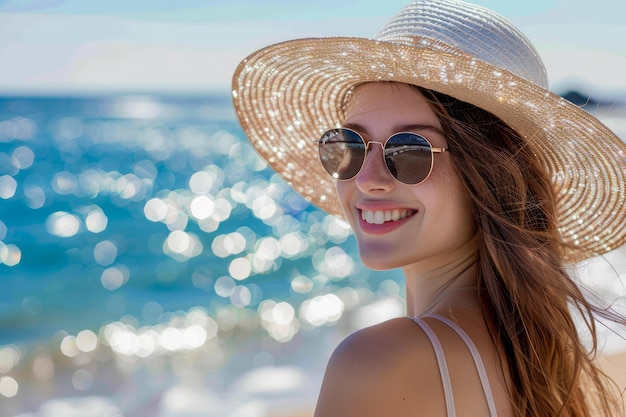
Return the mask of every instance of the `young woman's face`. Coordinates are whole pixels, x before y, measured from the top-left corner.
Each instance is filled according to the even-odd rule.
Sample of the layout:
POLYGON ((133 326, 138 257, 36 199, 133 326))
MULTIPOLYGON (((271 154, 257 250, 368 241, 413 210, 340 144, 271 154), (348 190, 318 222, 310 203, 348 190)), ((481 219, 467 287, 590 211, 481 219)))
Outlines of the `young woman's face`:
MULTIPOLYGON (((432 172, 426 180, 416 185, 403 184, 390 175, 383 160, 382 147, 377 144, 371 144, 364 164, 358 175, 351 180, 337 181, 337 189, 344 213, 356 236, 362 261, 370 268, 382 270, 409 266, 423 261, 441 259, 467 245, 475 234, 475 229, 470 204, 452 164, 449 152, 435 153, 432 172)), ((390 136, 398 132, 413 132, 422 135, 435 147, 447 147, 440 123, 422 94, 408 85, 393 83, 370 83, 361 86, 356 90, 350 101, 344 126, 360 133, 366 142, 372 141, 384 143, 390 136)))

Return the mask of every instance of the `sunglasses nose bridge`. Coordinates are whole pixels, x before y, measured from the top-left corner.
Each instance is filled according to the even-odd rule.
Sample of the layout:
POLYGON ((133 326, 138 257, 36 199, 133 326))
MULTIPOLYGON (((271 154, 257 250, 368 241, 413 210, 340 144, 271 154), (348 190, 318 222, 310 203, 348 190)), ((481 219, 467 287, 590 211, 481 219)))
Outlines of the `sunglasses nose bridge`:
POLYGON ((369 141, 365 143, 365 152, 364 152, 362 165, 365 165, 367 160, 370 153, 373 149, 371 145, 373 144, 377 144, 381 146, 381 150, 383 155, 384 155, 384 143, 376 141, 369 141))
POLYGON ((365 143, 365 150, 360 170, 355 176, 362 187, 367 186, 372 187, 374 186, 379 187, 383 184, 388 182, 392 178, 389 168, 386 164, 384 155, 385 151, 384 143, 375 141, 369 141, 365 143), (374 144, 380 145, 380 154, 375 149, 374 144), (382 175, 383 171, 386 175, 382 175))
POLYGON ((370 141, 366 143, 365 146, 366 153, 371 151, 370 146, 370 145, 375 144, 379 144, 384 151, 384 143, 376 141, 370 141))

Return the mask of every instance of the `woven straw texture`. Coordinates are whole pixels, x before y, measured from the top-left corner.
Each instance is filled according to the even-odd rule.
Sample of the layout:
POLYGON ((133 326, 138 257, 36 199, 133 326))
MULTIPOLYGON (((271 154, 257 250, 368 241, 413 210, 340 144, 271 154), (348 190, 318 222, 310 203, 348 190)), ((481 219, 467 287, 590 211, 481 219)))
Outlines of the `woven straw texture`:
POLYGON ((564 99, 548 91, 545 70, 535 50, 524 36, 505 19, 486 9, 457 1, 441 0, 424 0, 411 3, 390 21, 374 39, 352 38, 317 38, 293 40, 273 45, 252 54, 239 65, 233 77, 233 103, 241 124, 250 142, 267 162, 291 187, 312 203, 331 214, 342 216, 334 184, 319 162, 316 141, 325 130, 342 125, 345 99, 355 85, 375 81, 397 81, 416 85, 443 93, 478 106, 498 116, 523 136, 550 172, 558 198, 559 226, 565 240, 580 249, 567 254, 568 261, 577 261, 615 249, 626 242, 626 145, 611 131, 591 115, 564 99))

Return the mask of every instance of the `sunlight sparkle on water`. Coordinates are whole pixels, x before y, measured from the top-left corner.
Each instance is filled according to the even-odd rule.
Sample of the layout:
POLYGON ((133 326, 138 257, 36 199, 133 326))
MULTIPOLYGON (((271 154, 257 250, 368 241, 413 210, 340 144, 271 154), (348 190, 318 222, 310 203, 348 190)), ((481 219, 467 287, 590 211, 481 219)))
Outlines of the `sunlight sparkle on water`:
POLYGON ((0 347, 0 373, 9 373, 19 362, 22 356, 21 352, 17 346, 10 345, 8 346, 0 347))
POLYGON ((311 292, 314 287, 312 280, 307 277, 302 275, 298 275, 291 280, 291 289, 297 293, 304 294, 311 292))
POLYGON ((175 230, 168 235, 163 245, 163 252, 177 260, 184 260, 195 257, 201 254, 203 249, 203 246, 199 238, 195 234, 186 232, 181 230, 175 230))
POLYGON ((72 384, 75 389, 80 391, 84 391, 88 390, 92 387, 94 380, 93 374, 89 371, 85 369, 78 369, 73 373, 72 378, 72 384))
POLYGON ((116 180, 115 190, 122 198, 126 199, 130 199, 134 201, 139 201, 143 200, 147 193, 150 183, 145 183, 134 174, 127 174, 122 176, 116 180))
POLYGON ((36 356, 33 361, 33 372, 36 378, 40 381, 47 381, 51 380, 54 376, 55 372, 55 367, 54 362, 50 355, 43 353, 36 356))
POLYGON ((217 295, 223 297, 230 297, 233 293, 237 285, 233 279, 229 276, 223 276, 218 278, 215 282, 214 289, 217 295))
POLYGON ((16 180, 12 177, 8 175, 0 176, 0 198, 7 200, 11 198, 15 195, 17 188, 17 184, 16 180))
POLYGON ((249 277, 252 271, 252 268, 250 262, 247 258, 237 258, 232 260, 230 264, 228 269, 230 274, 234 279, 239 280, 243 280, 249 277))
POLYGON ((115 260, 117 256, 118 252, 117 246, 112 242, 108 240, 104 240, 96 244, 94 251, 94 258, 99 265, 106 266, 111 265, 115 260))
POLYGON ((9 398, 14 397, 18 392, 19 386, 17 381, 13 378, 9 376, 0 377, 0 395, 9 398))
POLYGON ((96 206, 92 206, 89 211, 85 219, 85 224, 88 230, 93 233, 100 233, 107 229, 106 228, 108 224, 108 218, 105 214, 100 208, 96 206))
POLYGON ((104 288, 111 291, 118 289, 128 281, 130 273, 128 269, 124 265, 119 265, 114 267, 110 267, 104 270, 101 275, 101 283, 104 288))
POLYGON ((230 301, 233 306, 241 308, 249 306, 253 303, 254 299, 254 295, 250 288, 259 288, 253 285, 250 287, 242 285, 237 285, 230 296, 230 301))
POLYGON ((45 191, 41 186, 28 184, 24 184, 24 195, 26 199, 26 205, 32 209, 37 209, 42 208, 45 204, 46 200, 46 196, 45 191))
POLYGON ((295 314, 295 310, 292 305, 286 302, 277 302, 273 300, 266 300, 261 302, 258 308, 262 326, 266 329, 271 337, 280 342, 286 342, 292 339, 299 329, 299 323, 296 319, 295 314))
POLYGON ((111 347, 114 352, 127 356, 135 356, 143 358, 153 355, 182 351, 187 351, 201 348, 210 340, 217 336, 218 326, 216 322, 198 309, 194 309, 188 313, 186 319, 181 320, 181 317, 176 317, 167 325, 146 326, 137 330, 132 326, 118 322, 109 324, 102 329, 101 336, 101 342, 111 347))
POLYGON ((323 222, 324 230, 329 237, 336 243, 341 243, 345 241, 351 234, 351 229, 349 224, 345 221, 338 218, 334 216, 326 216, 323 222))
POLYGON ((73 193, 77 187, 77 182, 76 177, 72 174, 66 171, 62 171, 55 174, 52 181, 52 188, 57 194, 66 195, 73 193))
POLYGON ((255 216, 262 220, 266 220, 271 218, 275 216, 278 211, 278 207, 275 202, 271 197, 264 195, 258 197, 252 202, 251 207, 253 211, 255 216))
POLYGON ((192 174, 189 180, 189 187, 192 192, 199 194, 208 193, 212 190, 216 190, 222 187, 225 177, 223 170, 215 165, 209 165, 202 170, 192 174))
POLYGON ((77 335, 75 340, 76 346, 80 351, 87 353, 94 351, 98 346, 98 340, 97 335, 92 331, 87 329, 79 332, 77 335))
POLYGON ((344 310, 344 304, 341 299, 334 294, 328 294, 321 296, 317 296, 303 302, 299 312, 300 317, 308 323, 315 326, 320 326, 334 323, 340 319, 344 310))
POLYGON ((167 218, 169 213, 175 211, 176 207, 172 203, 167 200, 164 200, 160 198, 153 198, 148 200, 144 206, 144 213, 147 219, 153 222, 159 222, 163 221, 167 218), (168 201, 170 205, 168 205, 168 201))
POLYGON ((199 195, 192 200, 190 204, 190 211, 193 217, 199 220, 203 220, 209 218, 213 213, 215 206, 214 200, 206 195, 199 195))
POLYGON ((239 232, 235 232, 224 235, 219 235, 215 237, 212 243, 211 248, 214 254, 219 257, 223 258, 241 253, 246 248, 246 238, 239 232))
POLYGON ((62 237, 71 237, 77 234, 80 228, 80 222, 77 216, 63 211, 59 211, 50 215, 46 221, 46 228, 50 234, 62 237))
POLYGON ((74 357, 80 354, 80 350, 78 348, 76 344, 76 337, 72 335, 69 335, 64 337, 60 345, 60 349, 62 353, 66 356, 70 358, 74 357))
POLYGON ((154 119, 165 114, 168 110, 166 106, 162 104, 159 100, 149 96, 128 96, 126 97, 121 97, 115 100, 108 106, 107 110, 110 115, 118 118, 139 119, 154 119))
POLYGON ((280 237, 280 241, 279 239, 282 254, 289 258, 296 258, 304 252, 309 248, 309 244, 305 235, 300 231, 288 233, 280 237))
POLYGON ((11 156, 12 163, 17 169, 24 170, 30 168, 33 164, 35 158, 35 154, 29 147, 25 146, 20 146, 14 150, 11 156))
POLYGON ((339 278, 346 278, 352 273, 355 267, 354 260, 340 247, 335 246, 328 249, 320 249, 314 254, 313 261, 315 267, 320 273, 339 278))
POLYGON ((13 140, 27 141, 33 138, 37 131, 37 124, 32 119, 24 117, 15 117, 7 120, 0 121, 0 142, 9 142, 13 140))
POLYGON ((4 264, 10 267, 17 266, 20 262, 22 257, 22 253, 19 247, 14 244, 5 244, 0 240, 0 264, 4 264))

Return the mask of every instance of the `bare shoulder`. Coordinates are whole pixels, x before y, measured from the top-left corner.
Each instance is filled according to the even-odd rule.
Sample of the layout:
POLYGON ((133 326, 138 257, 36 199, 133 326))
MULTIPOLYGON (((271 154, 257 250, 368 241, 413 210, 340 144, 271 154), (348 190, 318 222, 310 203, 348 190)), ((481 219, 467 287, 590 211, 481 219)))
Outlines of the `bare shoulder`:
POLYGON ((405 359, 415 358, 415 353, 420 353, 421 348, 429 348, 427 337, 410 318, 396 318, 355 332, 342 341, 335 351, 331 360, 341 361, 347 358, 351 361, 367 359, 372 366, 378 365, 388 367, 397 362, 405 363, 405 359))
MULTIPOLYGON (((435 417, 447 415, 441 374, 433 346, 424 330, 409 318, 397 318, 356 332, 345 339, 336 349, 329 362, 315 413, 315 417, 368 417, 393 415, 399 417, 405 416, 426 415, 435 417)), ((470 415, 475 416, 489 415, 483 389, 470 353, 462 340, 446 326, 434 319, 426 319, 427 323, 443 346, 451 379, 458 416, 470 415)), ((502 391, 503 384, 496 368, 496 361, 493 357, 485 361, 489 363, 487 371, 499 403, 506 402, 506 391, 502 391)), ((478 346, 488 346, 481 350, 481 355, 487 357, 495 352, 480 333, 471 332, 470 336, 478 338, 478 346)))
POLYGON ((416 415, 416 406, 426 415, 445 415, 445 404, 440 385, 432 383, 440 380, 437 364, 428 338, 410 318, 398 318, 355 332, 344 340, 336 349, 329 362, 315 413, 316 417, 382 416, 386 415, 403 416, 416 415), (429 413, 424 409, 426 399, 431 404, 438 404, 429 413), (439 408, 444 414, 433 412, 439 408))

